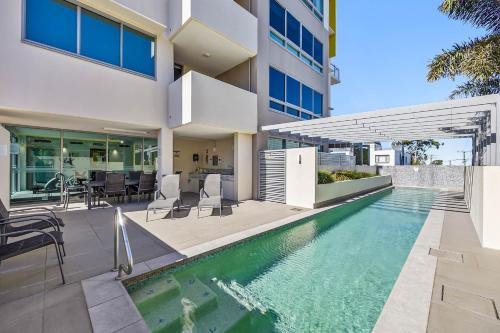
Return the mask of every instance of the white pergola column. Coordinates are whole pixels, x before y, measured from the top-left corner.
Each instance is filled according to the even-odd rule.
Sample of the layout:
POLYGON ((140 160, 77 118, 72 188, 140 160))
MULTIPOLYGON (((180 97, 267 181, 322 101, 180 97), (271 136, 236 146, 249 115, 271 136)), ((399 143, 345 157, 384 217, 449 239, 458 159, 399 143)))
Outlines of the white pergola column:
POLYGON ((164 175, 173 174, 173 130, 166 127, 162 127, 158 133, 158 156, 159 154, 157 170, 159 175, 164 175))

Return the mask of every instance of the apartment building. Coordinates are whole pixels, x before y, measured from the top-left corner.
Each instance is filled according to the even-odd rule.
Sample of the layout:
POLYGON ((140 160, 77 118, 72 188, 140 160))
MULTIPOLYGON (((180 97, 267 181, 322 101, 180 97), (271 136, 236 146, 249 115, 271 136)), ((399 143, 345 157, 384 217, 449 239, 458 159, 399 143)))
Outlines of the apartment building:
POLYGON ((329 60, 335 53, 335 1, 311 0, 8 0, 0 2, 1 40, 0 57, 0 146, 0 178, 10 180, 1 184, 2 201, 45 200, 58 197, 57 190, 51 190, 51 181, 58 172, 80 181, 91 178, 93 170, 121 172, 140 171, 162 174, 180 173, 182 191, 198 192, 204 173, 222 173, 225 198, 240 200, 256 197, 257 151, 268 148, 318 144, 285 137, 270 136, 259 132, 260 126, 302 119, 312 119, 329 115, 329 86, 338 82, 338 71, 331 69, 329 60))

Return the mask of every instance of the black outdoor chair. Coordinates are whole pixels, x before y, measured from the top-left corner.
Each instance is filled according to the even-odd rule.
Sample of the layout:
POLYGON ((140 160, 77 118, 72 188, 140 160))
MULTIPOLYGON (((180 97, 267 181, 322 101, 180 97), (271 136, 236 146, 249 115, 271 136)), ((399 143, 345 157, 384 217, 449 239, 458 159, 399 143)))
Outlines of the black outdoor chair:
POLYGON ((150 195, 155 192, 155 175, 151 174, 146 174, 142 173, 140 176, 139 183, 137 186, 130 186, 129 190, 129 194, 131 195, 133 194, 137 194, 137 201, 139 204, 140 196, 141 195, 149 194, 150 195))
POLYGON ((129 181, 135 181, 139 182, 140 180, 140 178, 143 173, 142 171, 131 171, 128 173, 128 177, 129 181))
MULTIPOLYGON (((66 255, 64 247, 63 234, 57 221, 63 221, 53 215, 36 214, 8 217, 9 213, 0 199, 0 262, 7 259, 51 245, 55 246, 59 266, 63 283, 64 284, 65 280, 62 268, 63 258, 66 255), (35 233, 35 236, 8 243, 9 238, 15 238, 35 233), (54 229, 50 231, 46 231, 43 229, 54 229)), ((32 211, 32 209, 26 209, 22 210, 17 210, 17 212, 24 211, 32 211)))
POLYGON ((98 189, 98 205, 100 205, 100 198, 105 197, 116 196, 118 201, 121 196, 125 197, 126 193, 125 182, 125 175, 122 173, 107 173, 104 188, 98 189))

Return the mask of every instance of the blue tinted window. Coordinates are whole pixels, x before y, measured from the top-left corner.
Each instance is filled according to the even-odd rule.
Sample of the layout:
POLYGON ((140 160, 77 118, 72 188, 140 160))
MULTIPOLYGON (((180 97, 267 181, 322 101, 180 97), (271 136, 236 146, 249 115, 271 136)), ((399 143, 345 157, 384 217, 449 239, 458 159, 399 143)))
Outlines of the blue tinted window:
POLYGON ((285 9, 281 6, 275 1, 274 0, 270 0, 270 23, 271 27, 272 27, 284 36, 285 36, 285 9))
POLYGON ((323 13, 323 0, 313 0, 313 3, 316 9, 318 9, 318 10, 322 15, 323 13))
POLYGON ((320 42, 315 38, 314 39, 314 59, 320 64, 324 63, 323 62, 323 44, 320 42))
POLYGON ((270 108, 283 112, 284 112, 284 105, 283 105, 279 103, 273 102, 275 101, 270 101, 270 108))
POLYGON ((300 24, 298 20, 294 18, 291 14, 287 12, 287 33, 286 37, 293 42, 298 46, 300 45, 300 24))
POLYGON ((30 40, 71 52, 76 52, 77 40, 77 6, 60 0, 26 0, 26 18, 25 37, 30 40))
POLYGON ((287 107, 287 113, 294 116, 298 117, 299 115, 299 111, 293 108, 289 107, 287 107))
POLYGON ((300 83, 296 80, 291 77, 287 76, 286 91, 287 102, 293 104, 297 106, 300 106, 300 83))
POLYGON ((155 76, 155 42, 154 38, 124 26, 123 29, 123 67, 141 73, 151 76, 155 76))
POLYGON ((303 112, 301 114, 301 118, 306 120, 310 120, 312 117, 311 115, 303 112))
POLYGON ((302 85, 302 102, 301 104, 302 108, 303 108, 312 112, 313 110, 313 90, 307 86, 303 84, 302 85))
POLYGON ((313 56, 313 36, 303 25, 302 30, 302 48, 305 52, 311 56, 313 56))
POLYGON ((120 24, 103 17, 87 10, 81 8, 80 39, 80 51, 81 55, 111 64, 119 66, 120 64, 120 24))
POLYGON ((319 92, 314 91, 314 113, 318 115, 322 115, 323 102, 323 98, 322 94, 318 93, 319 92))
POLYGON ((279 71, 275 70, 274 68, 270 67, 269 72, 269 94, 270 96, 279 100, 285 101, 285 75, 279 71))

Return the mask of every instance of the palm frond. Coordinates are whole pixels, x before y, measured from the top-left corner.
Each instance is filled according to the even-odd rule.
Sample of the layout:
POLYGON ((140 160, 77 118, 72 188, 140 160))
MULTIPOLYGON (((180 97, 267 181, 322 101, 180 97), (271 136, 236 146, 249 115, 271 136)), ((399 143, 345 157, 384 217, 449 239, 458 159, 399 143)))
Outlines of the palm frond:
POLYGON ((455 44, 450 50, 445 50, 434 58, 428 66, 428 81, 435 81, 442 78, 446 78, 455 79, 457 76, 464 75, 475 81, 478 80, 486 80, 500 73, 500 35, 492 35, 481 38, 477 38, 460 44, 455 44))
POLYGON ((439 10, 453 19, 466 21, 478 27, 484 28, 491 33, 496 34, 500 34, 500 0, 443 0, 442 4, 440 5, 439 10))
POLYGON ((470 97, 486 95, 493 94, 500 94, 500 75, 486 80, 472 80, 468 81, 463 84, 459 85, 452 93, 449 98, 453 99, 459 97, 470 97))

